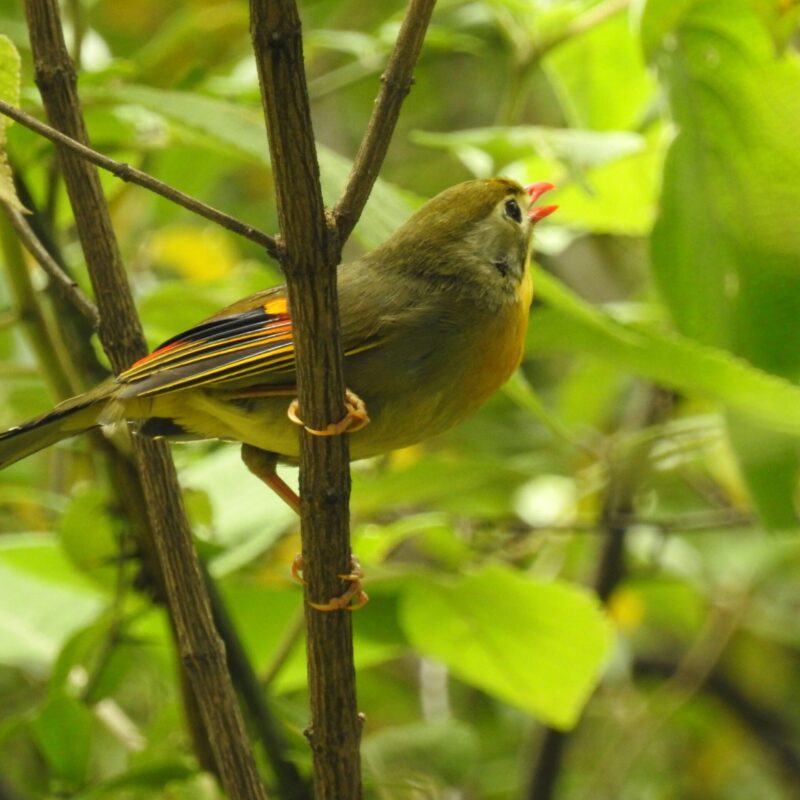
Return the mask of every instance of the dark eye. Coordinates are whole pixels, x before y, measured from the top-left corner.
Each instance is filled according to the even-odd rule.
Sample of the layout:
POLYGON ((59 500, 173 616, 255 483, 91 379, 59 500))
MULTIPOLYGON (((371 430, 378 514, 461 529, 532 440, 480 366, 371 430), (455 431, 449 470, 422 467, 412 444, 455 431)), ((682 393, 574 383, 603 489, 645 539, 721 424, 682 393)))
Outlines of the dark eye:
POLYGON ((520 207, 515 200, 511 199, 505 203, 505 215, 516 221, 518 223, 522 223, 522 215, 520 207))

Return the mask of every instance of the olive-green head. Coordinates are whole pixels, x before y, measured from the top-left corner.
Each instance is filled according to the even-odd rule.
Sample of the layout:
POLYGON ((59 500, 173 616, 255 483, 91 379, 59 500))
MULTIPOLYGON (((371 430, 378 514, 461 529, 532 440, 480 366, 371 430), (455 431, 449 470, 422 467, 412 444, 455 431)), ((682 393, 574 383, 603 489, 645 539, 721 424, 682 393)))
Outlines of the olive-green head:
POLYGON ((467 283, 484 283, 489 275, 495 280, 498 274, 511 285, 518 284, 524 275, 530 253, 533 227, 537 221, 553 211, 556 207, 532 208, 539 195, 554 187, 544 183, 524 187, 510 179, 498 177, 464 182, 445 190, 426 203, 381 246, 371 255, 393 271, 401 270, 436 278, 467 283))

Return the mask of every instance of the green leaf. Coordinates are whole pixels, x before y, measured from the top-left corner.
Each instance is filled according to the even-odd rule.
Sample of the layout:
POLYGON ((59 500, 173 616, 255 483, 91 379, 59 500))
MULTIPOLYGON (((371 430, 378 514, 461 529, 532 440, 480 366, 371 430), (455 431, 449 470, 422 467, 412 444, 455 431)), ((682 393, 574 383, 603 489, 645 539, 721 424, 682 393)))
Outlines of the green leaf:
POLYGON ((80 784, 85 780, 90 750, 92 726, 92 716, 86 707, 73 697, 59 692, 49 699, 40 713, 32 723, 32 728, 38 744, 51 768, 58 776, 75 784, 80 784))
POLYGON ((630 24, 627 14, 619 13, 579 37, 572 37, 549 54, 544 61, 544 66, 559 95, 572 126, 597 130, 632 130, 639 124, 655 91, 655 83, 630 32, 630 24))
MULTIPOLYGON (((20 74, 20 57, 13 43, 7 36, 0 34, 0 99, 14 106, 19 106, 20 74)), ((7 159, 6 144, 6 130, 13 122, 7 117, 0 114, 0 200, 19 211, 25 211, 24 207, 17 196, 9 163, 7 159)))
MULTIPOLYGON (((98 101, 140 105, 189 130, 200 134, 248 158, 264 164, 268 163, 267 139, 262 115, 258 110, 207 96, 134 85, 127 85, 117 88, 88 88, 86 95, 98 101)), ((365 247, 371 248, 381 243, 405 220, 420 202, 409 193, 403 192, 384 180, 378 179, 355 233, 365 247)), ((320 166, 322 190, 327 203, 332 204, 340 195, 350 171, 351 162, 318 142, 317 147, 320 166)))
POLYGON ((550 275, 537 268, 535 280, 538 296, 548 307, 534 312, 529 330, 528 353, 589 353, 664 385, 691 393, 699 393, 746 414, 763 425, 785 433, 800 434, 800 388, 782 378, 765 372, 724 350, 699 343, 682 335, 661 330, 650 324, 620 321, 580 299, 550 275))
MULTIPOLYGON (((777 59, 770 31, 748 0, 697 0, 688 4, 648 3, 642 19, 642 37, 668 88, 670 107, 678 132, 667 158, 659 218, 652 235, 652 258, 657 282, 680 331, 705 343, 725 347, 759 367, 795 381, 800 377, 800 349, 786 344, 800 339, 800 232, 795 213, 800 204, 800 150, 796 142, 800 121, 800 61, 793 52, 777 59)), ((800 453, 796 439, 766 435, 759 426, 744 431, 738 419, 733 441, 758 510, 768 527, 782 527, 795 524, 794 487, 800 464, 800 453)))
POLYGON ((562 583, 541 581, 502 567, 492 567, 447 583, 421 577, 407 586, 401 608, 401 621, 409 639, 420 652, 443 661, 455 676, 561 729, 568 729, 576 723, 582 708, 596 683, 610 643, 609 628, 595 598, 583 589, 562 583))
POLYGON ((44 535, 9 534, 0 538, 0 584, 4 588, 0 595, 0 663, 39 670, 49 667, 64 642, 77 630, 93 621, 105 606, 102 597, 92 586, 66 559, 52 537, 44 535))

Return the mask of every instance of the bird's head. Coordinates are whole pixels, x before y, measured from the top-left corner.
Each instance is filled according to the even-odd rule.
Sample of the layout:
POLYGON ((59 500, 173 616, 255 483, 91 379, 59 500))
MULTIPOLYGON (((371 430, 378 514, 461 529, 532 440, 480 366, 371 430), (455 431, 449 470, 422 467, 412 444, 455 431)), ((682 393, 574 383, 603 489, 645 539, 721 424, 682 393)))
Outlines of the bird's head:
POLYGON ((442 192, 423 205, 375 254, 384 261, 408 271, 451 281, 485 283, 488 275, 494 280, 500 279, 513 286, 521 281, 525 273, 530 252, 533 228, 536 223, 556 210, 557 206, 534 206, 540 196, 554 187, 548 183, 535 183, 525 187, 508 178, 491 178, 460 183, 442 192))

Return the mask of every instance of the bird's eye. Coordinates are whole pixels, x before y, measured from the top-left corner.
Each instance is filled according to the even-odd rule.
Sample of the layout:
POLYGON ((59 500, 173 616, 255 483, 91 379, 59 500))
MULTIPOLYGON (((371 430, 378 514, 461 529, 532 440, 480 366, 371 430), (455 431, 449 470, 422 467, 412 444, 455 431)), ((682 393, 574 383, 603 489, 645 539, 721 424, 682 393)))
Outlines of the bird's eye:
POLYGON ((505 203, 505 215, 516 221, 518 223, 522 223, 522 213, 518 204, 515 200, 511 199, 505 203))

